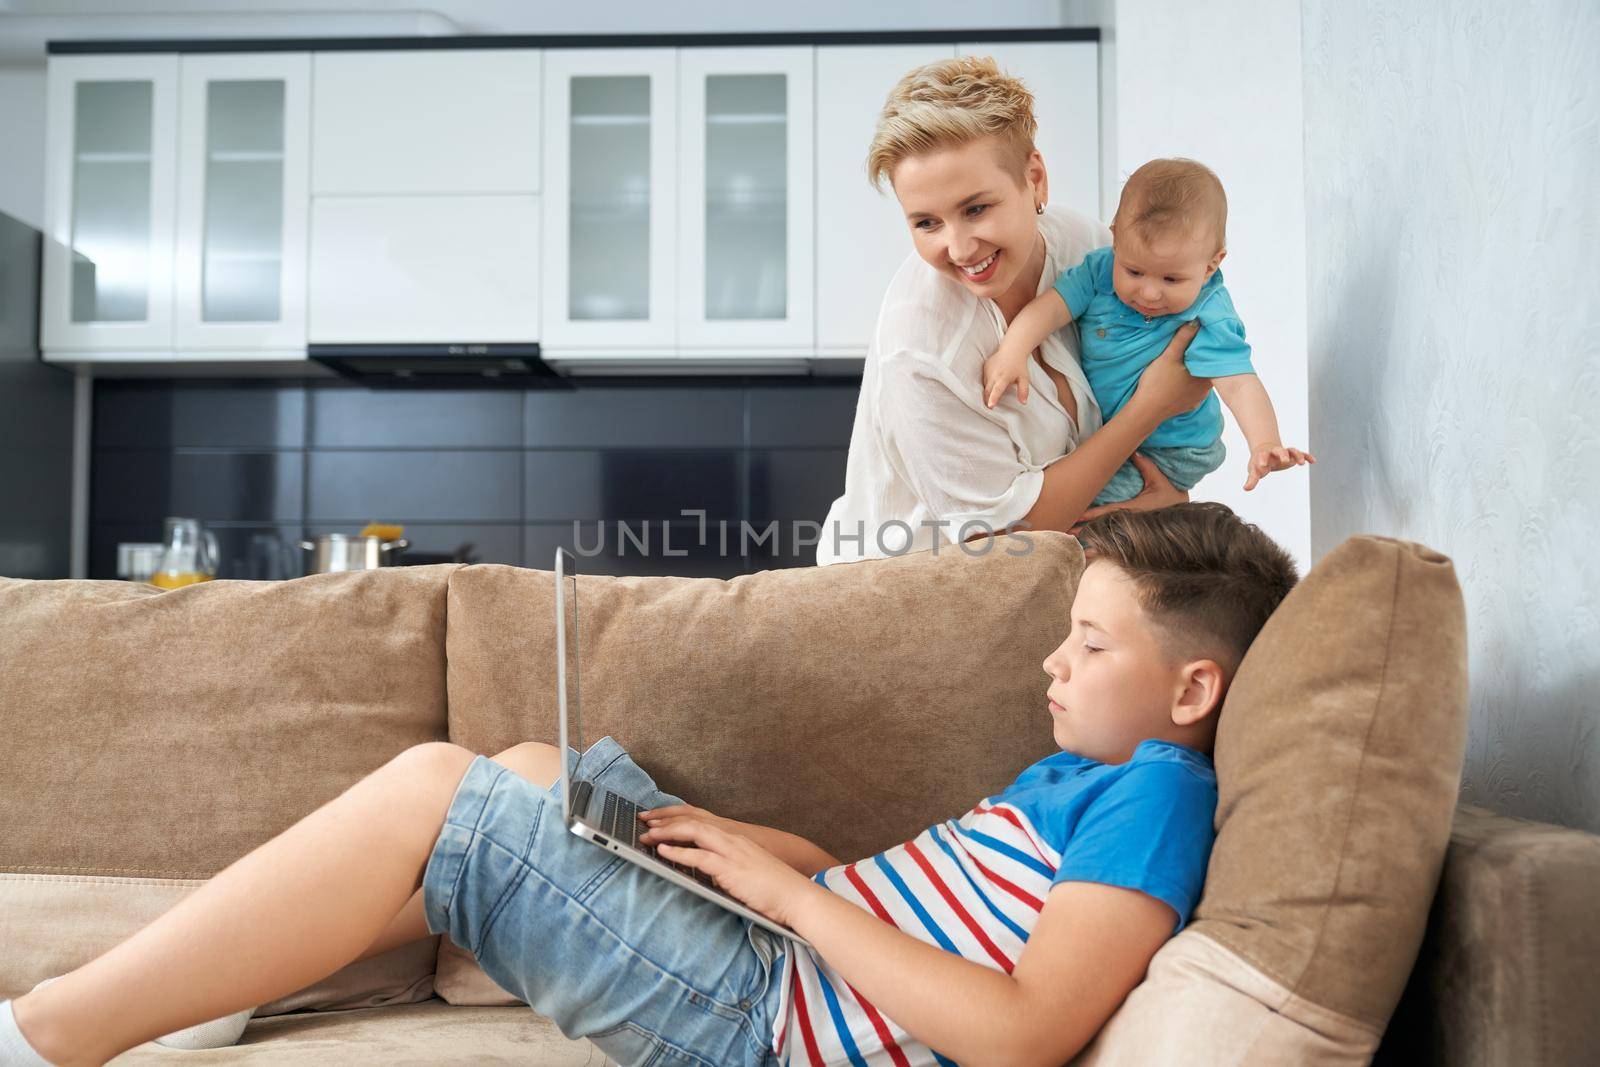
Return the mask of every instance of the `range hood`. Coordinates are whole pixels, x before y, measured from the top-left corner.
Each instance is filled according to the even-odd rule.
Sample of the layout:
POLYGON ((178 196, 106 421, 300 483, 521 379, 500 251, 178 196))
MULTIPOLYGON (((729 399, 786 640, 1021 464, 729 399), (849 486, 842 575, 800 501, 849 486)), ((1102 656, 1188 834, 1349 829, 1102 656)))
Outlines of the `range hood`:
POLYGON ((362 344, 310 344, 306 355, 346 379, 374 388, 450 388, 479 387, 572 389, 572 385, 542 360, 538 342, 518 343, 362 344))

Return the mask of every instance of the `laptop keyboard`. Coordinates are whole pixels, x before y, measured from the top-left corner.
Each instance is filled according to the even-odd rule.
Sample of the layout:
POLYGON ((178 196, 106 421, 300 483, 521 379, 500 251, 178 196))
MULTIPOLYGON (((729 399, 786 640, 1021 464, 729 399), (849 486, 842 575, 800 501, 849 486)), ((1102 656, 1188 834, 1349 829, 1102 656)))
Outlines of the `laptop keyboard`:
POLYGON ((608 790, 604 795, 600 825, 605 834, 672 867, 676 870, 724 896, 729 895, 719 888, 710 876, 694 868, 660 857, 653 847, 639 845, 640 822, 638 818, 639 808, 633 802, 608 790))

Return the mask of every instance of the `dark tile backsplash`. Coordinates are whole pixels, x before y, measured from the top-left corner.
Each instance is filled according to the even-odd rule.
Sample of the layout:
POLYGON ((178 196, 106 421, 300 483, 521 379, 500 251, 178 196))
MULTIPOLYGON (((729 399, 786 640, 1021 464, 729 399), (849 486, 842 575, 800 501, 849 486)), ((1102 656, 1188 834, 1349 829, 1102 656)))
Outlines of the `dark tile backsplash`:
POLYGON ((820 522, 841 488, 859 385, 856 380, 684 379, 582 379, 569 391, 381 390, 319 382, 100 380, 95 385, 90 577, 114 577, 117 542, 159 540, 165 515, 200 517, 218 536, 224 578, 290 577, 302 573, 308 556, 296 543, 326 532, 357 533, 369 520, 404 524, 412 563, 454 559, 547 568, 558 544, 580 552, 580 568, 590 573, 727 577, 769 567, 813 565, 815 548, 797 543, 794 521, 820 522), (705 529, 683 510, 705 510, 705 529))

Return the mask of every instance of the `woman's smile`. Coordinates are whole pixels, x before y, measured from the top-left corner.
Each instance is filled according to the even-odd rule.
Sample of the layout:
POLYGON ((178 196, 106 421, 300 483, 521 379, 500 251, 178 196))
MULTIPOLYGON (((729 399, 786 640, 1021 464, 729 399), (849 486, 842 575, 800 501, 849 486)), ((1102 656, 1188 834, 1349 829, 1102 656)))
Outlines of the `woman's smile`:
POLYGON ((991 280, 998 268, 1001 251, 997 249, 986 258, 969 265, 956 264, 958 268, 966 278, 976 283, 982 283, 991 280))

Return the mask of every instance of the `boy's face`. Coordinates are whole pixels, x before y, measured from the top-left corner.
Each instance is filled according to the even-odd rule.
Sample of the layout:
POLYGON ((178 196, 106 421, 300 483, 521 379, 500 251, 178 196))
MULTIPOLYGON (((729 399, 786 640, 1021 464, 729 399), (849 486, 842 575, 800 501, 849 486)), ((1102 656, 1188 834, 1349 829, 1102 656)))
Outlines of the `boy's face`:
POLYGON ((1113 227, 1113 282, 1115 293, 1122 302, 1145 316, 1153 317, 1180 313, 1193 304, 1206 280, 1215 272, 1226 252, 1215 248, 1210 234, 1165 236, 1150 242, 1143 241, 1132 229, 1113 227))
POLYGON ((1140 604, 1133 583, 1114 563, 1091 561, 1081 579, 1071 610, 1071 629, 1066 639, 1042 664, 1051 681, 1047 691, 1054 738, 1061 749, 1105 763, 1125 763, 1141 741, 1173 734, 1173 706, 1185 689, 1182 664, 1171 662, 1161 645, 1158 632, 1140 604))
POLYGON ((995 137, 983 137, 961 145, 938 149, 902 160, 892 172, 892 185, 906 217, 918 255, 938 272, 952 279, 979 297, 998 300, 1019 285, 1026 289, 1021 298, 1024 303, 1035 295, 1032 286, 1038 279, 1022 276, 1040 240, 1035 205, 1044 199, 1048 187, 1043 162, 1037 151, 1031 154, 1021 179, 1005 164, 1003 144, 995 137))

